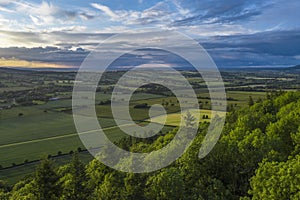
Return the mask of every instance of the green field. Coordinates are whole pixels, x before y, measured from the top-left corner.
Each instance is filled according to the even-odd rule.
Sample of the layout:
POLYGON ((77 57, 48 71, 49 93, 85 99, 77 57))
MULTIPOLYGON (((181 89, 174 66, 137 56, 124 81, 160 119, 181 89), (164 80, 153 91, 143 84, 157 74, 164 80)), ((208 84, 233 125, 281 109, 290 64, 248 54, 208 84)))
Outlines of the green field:
MULTIPOLYGON (((0 145, 1 153, 0 158, 2 167, 6 167, 10 166, 14 163, 19 164, 24 162, 24 160, 29 160, 29 161, 38 159, 42 156, 53 155, 57 155, 58 151, 65 153, 69 152, 71 150, 75 150, 80 147, 81 149, 85 148, 81 142, 78 134, 74 132, 74 133, 57 136, 49 137, 41 139, 36 139, 28 140, 24 142, 19 142, 6 144, 4 145, 0 145)), ((103 129, 108 136, 111 141, 116 141, 125 136, 123 132, 117 127, 111 127, 103 129)), ((165 127, 164 132, 168 131, 173 128, 169 127, 165 127)))
MULTIPOLYGON (((74 151, 78 148, 85 149, 79 138, 74 125, 73 118, 70 112, 64 112, 64 110, 71 110, 71 99, 51 101, 46 103, 40 102, 34 106, 19 106, 4 110, 0 110, 0 152, 0 164, 2 168, 6 168, 26 162, 40 159, 41 157, 51 155, 53 156, 58 154, 58 152, 67 153, 74 151)), ((19 180, 19 179, 34 170, 34 164, 26 164, 19 166, 0 170, 0 179, 8 180, 11 184, 19 180)), ((108 115, 104 115, 98 119, 105 132, 111 141, 117 141, 126 136, 116 125, 114 120, 108 115)), ((161 98, 161 95, 138 93, 132 98, 132 101, 139 101, 146 98, 149 101, 155 98, 161 98)), ((103 94, 98 94, 96 98, 98 102, 108 100, 111 96, 103 94)), ((110 110, 110 105, 97 106, 97 110, 102 113, 106 110, 110 110)), ((142 115, 137 115, 137 120, 147 117, 148 110, 143 110, 142 115)), ((68 162, 64 156, 56 159, 56 162, 68 162)), ((174 128, 165 126, 162 133, 165 133, 174 128)), ((89 159, 84 161, 91 160, 91 156, 87 153, 85 153, 89 159)), ((126 125, 126 120, 122 122, 126 125)))
MULTIPOLYGON (((64 112, 59 112, 58 108, 68 108, 71 104, 71 100, 61 100, 57 101, 51 101, 45 104, 25 107, 16 107, 6 110, 1 110, 0 130, 1 136, 0 146, 1 152, 0 159, 2 167, 10 166, 13 163, 19 164, 26 160, 32 160, 39 159, 43 155, 47 155, 49 154, 56 155, 58 151, 65 152, 76 149, 79 147, 84 148, 76 132, 72 115, 64 112), (22 116, 18 115, 22 112, 22 116)), ((111 140, 116 141, 125 135, 117 128, 114 120, 108 116, 104 116, 104 118, 99 118, 100 126, 105 129, 107 134, 111 140)), ((161 97, 160 95, 155 95, 137 94, 135 98, 139 101, 143 98, 150 98, 161 97)), ((110 109, 110 105, 106 105, 100 108, 101 113, 106 109, 110 109)), ((148 110, 143 110, 142 115, 143 117, 147 115, 148 110)), ((126 125, 126 120, 122 122, 126 125)))
MULTIPOLYGON (((45 104, 26 107, 17 107, 10 109, 0 111, 0 125, 1 138, 0 145, 8 144, 25 141, 50 137, 59 136, 76 132, 74 127, 72 115, 68 113, 62 112, 65 108, 71 109, 71 100, 61 100, 57 101, 51 101, 45 104), (22 112, 22 116, 18 115, 22 112)), ((165 107, 167 113, 175 113, 181 110, 175 97, 163 97, 159 95, 147 94, 137 94, 131 103, 130 108, 131 117, 137 121, 145 120, 149 118, 148 109, 142 109, 132 108, 136 105, 146 103, 150 106, 154 104, 161 104, 167 101, 169 105, 165 107)), ((227 104, 236 104, 239 106, 246 106, 250 95, 255 100, 259 98, 264 98, 265 94, 264 92, 249 92, 229 91, 226 96, 235 99, 234 101, 228 101, 227 104)), ((102 127, 110 127, 115 125, 111 112, 110 105, 101 105, 96 107, 97 114, 102 127)), ((209 93, 203 93, 199 92, 199 96, 204 97, 208 97, 209 93)), ((208 99, 198 99, 206 102, 210 103, 208 99)), ((103 99, 108 98, 105 95, 103 99)), ((113 116, 117 118, 119 116, 113 116)))
MULTIPOLYGON (((72 115, 67 113, 57 111, 57 108, 70 107, 70 100, 59 100, 40 105, 27 107, 17 107, 7 110, 1 110, 0 130, 1 134, 0 149, 1 147, 0 164, 4 167, 10 166, 13 163, 22 163, 25 159, 30 160, 38 159, 42 155, 46 155, 50 154, 55 155, 58 151, 67 152, 79 147, 83 147, 76 133, 73 121, 72 115), (24 114, 18 117, 19 112, 24 114), (45 108, 49 111, 44 112, 45 108)), ((177 126, 180 120, 179 107, 175 97, 162 97, 159 95, 152 95, 140 94, 131 104, 131 114, 133 119, 139 121, 149 118, 148 113, 148 109, 136 109, 132 107, 138 104, 147 103, 150 105, 166 102, 175 105, 165 107, 168 114, 166 125, 177 126), (149 99, 140 99, 149 97, 149 99)), ((114 127, 115 123, 111 115, 110 105, 96 106, 100 123, 103 128, 114 127)), ((255 99, 263 97, 264 93, 229 92, 228 96, 239 100, 235 102, 239 105, 246 105, 250 95, 255 99)), ((123 133, 116 127, 110 128, 107 132, 111 139, 118 140, 123 133)), ((210 111, 203 109, 200 113, 200 117, 201 121, 209 121, 210 117, 210 111), (202 119, 202 115, 208 115, 209 119, 202 119)), ((160 123, 162 116, 153 118, 154 122, 160 123)), ((206 94, 198 94, 204 97, 206 94)))
MULTIPOLYGON (((55 155, 59 152, 68 153, 79 148, 85 149, 76 132, 71 111, 72 107, 72 103, 71 99, 60 99, 62 100, 44 102, 42 101, 35 101, 39 105, 29 106, 18 106, 10 109, 0 110, 0 152, 0 165, 5 168, 24 163, 24 161, 30 161, 37 160, 44 156, 55 155)), ((149 108, 133 108, 137 105, 146 103, 149 106, 156 104, 162 104, 168 114, 166 124, 163 130, 164 133, 173 129, 173 126, 178 126, 180 119, 180 106, 175 97, 156 94, 136 93, 131 99, 129 108, 132 119, 138 123, 149 122, 149 108)), ((107 135, 112 141, 117 141, 125 135, 116 125, 112 117, 110 104, 98 105, 101 101, 106 101, 110 99, 110 95, 103 93, 96 93, 96 112, 102 128, 104 128, 107 135)), ((5 179, 12 183, 18 180, 25 175, 33 171, 34 164, 26 164, 24 165, 0 170, 0 179, 5 179)), ((249 92, 229 91, 226 96, 234 99, 227 102, 228 104, 232 104, 238 107, 246 106, 250 95, 255 100, 265 97, 265 92, 249 92)), ((204 105, 200 112, 200 121, 210 121, 211 115, 209 108, 210 104, 209 93, 204 89, 200 89, 196 91, 198 96, 198 101, 204 105), (203 119, 203 115, 207 115, 209 119, 203 119)), ((158 115, 151 120, 157 123, 161 123, 163 116, 158 115)), ((66 156, 58 157, 55 162, 67 162, 66 156)), ((92 158, 86 152, 82 157, 86 162, 92 158)), ((59 93, 64 97, 70 96, 71 92, 59 93)), ((195 110, 190 112, 196 115, 199 111, 195 110)), ((120 112, 125 112, 120 108, 115 108, 120 112)), ((121 116, 113 116, 117 119, 121 116)))
MULTIPOLYGON (((138 121, 145 120, 149 118, 148 112, 149 110, 145 108, 134 108, 135 105, 147 103, 150 106, 156 104, 161 104, 165 101, 170 103, 168 104, 172 104, 170 102, 174 103, 174 105, 166 106, 165 107, 167 113, 179 112, 180 108, 175 97, 165 97, 161 98, 159 95, 158 98, 147 99, 141 100, 136 100, 131 102, 129 109, 131 116, 134 121, 138 121)), ((98 118, 112 118, 112 114, 110 106, 104 105, 99 105, 101 106, 96 106, 96 110, 98 118)), ((126 108, 120 106, 120 108, 116 107, 114 108, 120 112, 124 112, 126 108)), ((115 116, 113 117, 121 119, 120 116, 115 116)))
MULTIPOLYGON (((12 168, 4 169, 0 170, 0 179, 3 180, 7 181, 8 184, 12 185, 19 181, 21 179, 27 176, 31 176, 29 175, 35 172, 36 166, 39 162, 35 162, 31 163, 28 163, 24 165, 18 166, 12 168)), ((72 155, 68 154, 53 158, 54 162, 55 165, 58 166, 69 163, 72 158, 72 155)), ((79 153, 79 157, 82 162, 86 164, 87 163, 89 162, 94 158, 86 151, 79 153)))

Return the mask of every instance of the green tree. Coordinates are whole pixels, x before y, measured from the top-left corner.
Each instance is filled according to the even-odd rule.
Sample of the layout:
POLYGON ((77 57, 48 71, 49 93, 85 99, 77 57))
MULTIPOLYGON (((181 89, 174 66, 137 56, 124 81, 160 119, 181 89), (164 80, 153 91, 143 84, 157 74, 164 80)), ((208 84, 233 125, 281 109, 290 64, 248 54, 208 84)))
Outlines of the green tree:
POLYGON ((253 96, 249 96, 248 105, 250 106, 254 105, 254 101, 252 97, 253 96))
POLYGON ((142 174, 127 173, 125 179, 124 178, 125 194, 125 199, 128 200, 145 199, 144 192, 145 184, 147 176, 148 175, 142 174))
POLYGON ((60 191, 60 187, 57 183, 58 179, 58 175, 57 175, 51 162, 49 159, 43 159, 40 164, 37 168, 35 178, 37 196, 39 200, 49 200, 49 199, 53 200, 58 199, 60 191))
POLYGON ((147 186, 145 193, 147 199, 166 200, 170 199, 171 200, 176 200, 183 199, 185 194, 184 191, 185 191, 185 187, 183 178, 178 169, 174 168, 167 168, 158 173, 153 176, 149 177, 146 184, 147 186))
POLYGON ((62 186, 62 193, 61 198, 67 200, 76 200, 80 199, 81 200, 86 199, 88 195, 87 186, 87 181, 85 173, 85 168, 82 162, 81 163, 78 157, 78 152, 75 152, 73 156, 72 162, 68 165, 64 166, 65 167, 63 175, 60 179, 60 182, 62 186))
POLYGON ((93 191, 101 185, 104 180, 106 174, 110 173, 112 170, 108 167, 96 159, 93 159, 86 167, 86 172, 87 178, 88 180, 87 185, 89 192, 91 192, 93 191))
POLYGON ((14 185, 13 189, 11 193, 10 200, 17 200, 15 199, 22 200, 39 200, 39 198, 37 194, 37 189, 36 191, 37 186, 36 182, 34 180, 26 179, 28 180, 21 181, 14 185))
POLYGON ((106 174, 104 180, 101 185, 97 188, 96 189, 94 193, 94 198, 98 200, 111 200, 116 199, 121 200, 125 199, 124 183, 123 181, 124 177, 124 173, 119 172, 117 171, 113 171, 113 172, 106 174))
POLYGON ((9 187, 6 182, 5 182, 1 180, 0 181, 0 199, 3 200, 8 200, 10 196, 9 189, 9 187))
POLYGON ((286 199, 296 200, 300 199, 300 155, 298 155, 294 158, 290 158, 287 162, 262 162, 256 172, 256 174, 251 180, 251 190, 249 193, 253 196, 253 200, 269 199, 273 199, 277 200, 286 199))

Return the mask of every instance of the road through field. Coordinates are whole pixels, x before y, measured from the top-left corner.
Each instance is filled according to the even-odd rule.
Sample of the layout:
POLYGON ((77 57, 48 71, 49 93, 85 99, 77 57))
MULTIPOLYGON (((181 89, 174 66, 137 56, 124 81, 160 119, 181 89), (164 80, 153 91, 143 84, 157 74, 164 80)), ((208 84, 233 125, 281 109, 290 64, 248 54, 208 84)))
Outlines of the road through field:
MULTIPOLYGON (((78 135, 78 133, 72 133, 70 134, 66 134, 61 136, 57 136, 45 138, 40 139, 32 140, 21 142, 14 143, 2 145, 1 144, 0 149, 3 148, 16 146, 26 144, 35 143, 43 141, 46 141, 58 139, 70 137, 77 135, 78 135)), ((114 126, 102 129, 103 131, 110 130, 115 128, 128 126, 132 126, 132 124, 125 124, 118 126, 114 126)), ((79 134, 84 134, 91 133, 98 131, 99 130, 89 130, 91 131, 82 132, 79 134)))

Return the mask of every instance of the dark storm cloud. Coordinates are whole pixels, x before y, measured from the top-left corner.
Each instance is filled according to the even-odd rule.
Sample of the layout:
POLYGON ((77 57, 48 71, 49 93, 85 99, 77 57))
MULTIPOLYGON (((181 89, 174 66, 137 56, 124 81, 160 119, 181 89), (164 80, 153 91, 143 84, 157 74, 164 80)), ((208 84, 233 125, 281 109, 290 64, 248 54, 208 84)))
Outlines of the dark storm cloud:
POLYGON ((0 48, 0 54, 2 58, 10 59, 11 58, 16 58, 21 60, 34 61, 47 62, 49 63, 64 64, 72 66, 80 66, 81 63, 88 54, 89 52, 79 48, 75 51, 69 50, 65 50, 54 47, 38 48, 24 48, 13 47, 9 48, 0 48))
POLYGON ((172 24, 178 26, 195 25, 202 24, 225 23, 235 23, 240 21, 247 20, 254 16, 260 15, 265 8, 272 6, 272 1, 267 1, 253 0, 255 1, 242 0, 238 1, 234 0, 225 0, 227 1, 221 0, 215 1, 207 0, 201 1, 195 0, 190 1, 183 1, 179 2, 184 9, 185 7, 190 9, 189 17, 183 19, 177 20, 172 24))
MULTIPOLYGON (((300 30, 283 30, 279 31, 270 31, 244 35, 220 36, 212 37, 205 41, 198 40, 201 45, 205 48, 217 64, 217 66, 222 68, 227 67, 262 66, 289 66, 298 65, 300 62, 300 30)), ((125 55, 114 63, 115 66, 132 66, 150 63, 164 63, 179 67, 190 67, 189 63, 183 59, 173 54, 164 51, 156 50, 144 49, 125 55)))
MULTIPOLYGON (((199 40, 199 42, 209 53, 219 67, 261 66, 272 65, 295 65, 300 63, 300 30, 290 30, 288 31, 271 31, 245 35, 220 36, 212 37, 203 41, 199 40)), ((76 41, 71 43, 61 43, 57 45, 60 47, 32 48, 1 48, 0 53, 1 57, 10 58, 14 57, 22 60, 48 62, 53 63, 58 63, 75 66, 79 66, 89 53, 89 51, 82 49, 86 46, 97 46, 98 42, 81 42, 80 38, 99 39, 111 36, 113 34, 68 34, 61 32, 57 33, 63 42, 63 37, 68 37, 68 40, 76 41), (78 46, 77 50, 69 50, 73 47, 78 46)), ((189 66, 187 62, 177 56, 161 51, 145 49, 126 54, 112 64, 118 67, 135 66, 150 63, 165 63, 177 66, 189 66)), ((29 39, 36 35, 24 35, 29 39)))
POLYGON ((203 47, 208 50, 211 55, 219 65, 224 66, 248 66, 252 65, 256 66, 265 65, 292 65, 300 63, 299 57, 300 53, 300 30, 289 30, 287 31, 272 31, 246 35, 224 36, 213 37, 207 42, 202 43, 203 47))
POLYGON ((164 50, 156 49, 139 49, 137 50, 123 55, 118 59, 113 62, 111 66, 114 67, 126 67, 126 66, 130 67, 137 66, 145 64, 169 64, 170 66, 177 67, 190 67, 191 65, 185 60, 179 56, 164 50))

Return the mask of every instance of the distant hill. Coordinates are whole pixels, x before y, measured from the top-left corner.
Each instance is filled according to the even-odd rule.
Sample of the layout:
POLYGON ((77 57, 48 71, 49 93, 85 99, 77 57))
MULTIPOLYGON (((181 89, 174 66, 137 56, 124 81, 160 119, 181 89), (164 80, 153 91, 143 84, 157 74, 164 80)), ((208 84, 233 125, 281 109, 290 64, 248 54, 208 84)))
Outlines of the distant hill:
POLYGON ((295 65, 297 66, 285 67, 269 67, 255 68, 247 67, 249 68, 244 68, 245 71, 258 71, 256 70, 263 71, 286 71, 293 72, 291 71, 299 72, 300 70, 300 65, 295 65))
POLYGON ((17 67, 0 67, 0 70, 13 71, 13 70, 17 71, 15 70, 22 71, 37 71, 54 72, 77 72, 78 69, 76 68, 33 68, 17 67))
POLYGON ((300 65, 295 65, 297 66, 289 67, 287 68, 290 70, 300 70, 300 65))
MULTIPOLYGON (((277 71, 280 71, 294 73, 292 72, 296 73, 299 73, 300 71, 300 65, 295 65, 297 66, 285 67, 277 68, 277 71)), ((275 68, 274 70, 276 70, 275 68)))

